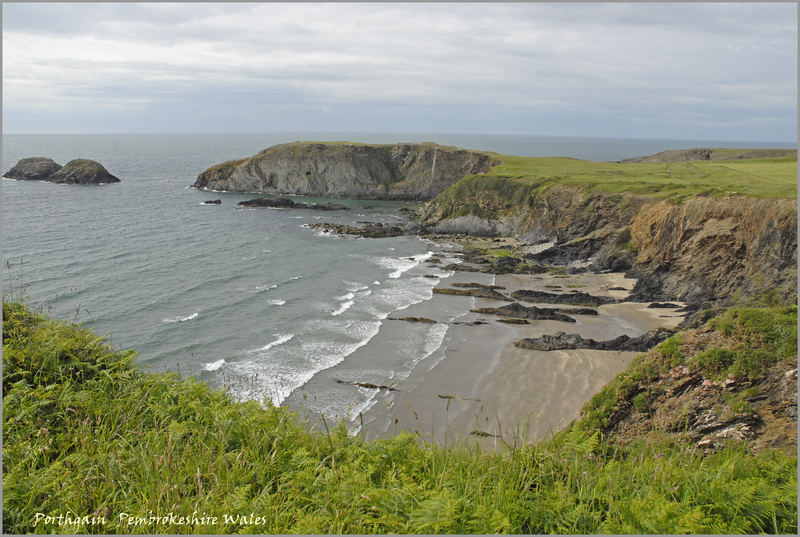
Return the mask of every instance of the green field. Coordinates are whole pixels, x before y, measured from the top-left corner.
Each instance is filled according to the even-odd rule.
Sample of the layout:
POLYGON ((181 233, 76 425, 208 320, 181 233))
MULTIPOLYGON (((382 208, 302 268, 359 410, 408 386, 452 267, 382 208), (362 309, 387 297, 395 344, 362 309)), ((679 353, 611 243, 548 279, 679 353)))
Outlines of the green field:
POLYGON ((500 165, 494 167, 489 174, 539 186, 546 186, 555 184, 585 186, 591 189, 608 193, 629 192, 633 194, 662 198, 675 197, 683 198, 699 195, 721 196, 728 195, 737 195, 761 198, 797 198, 797 157, 723 161, 706 161, 663 163, 620 163, 588 161, 562 157, 525 157, 493 154, 502 161, 500 165))

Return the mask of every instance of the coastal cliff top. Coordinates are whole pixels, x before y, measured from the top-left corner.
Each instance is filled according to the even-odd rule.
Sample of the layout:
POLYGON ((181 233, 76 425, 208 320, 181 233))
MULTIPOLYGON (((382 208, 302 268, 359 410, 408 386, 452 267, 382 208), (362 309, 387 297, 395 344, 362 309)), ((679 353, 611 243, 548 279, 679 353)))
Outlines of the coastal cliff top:
POLYGON ((515 183, 537 186, 573 185, 612 194, 627 192, 632 194, 662 199, 671 198, 679 200, 700 195, 711 196, 735 195, 759 198, 797 198, 797 153, 781 156, 761 157, 771 151, 781 152, 785 150, 761 150, 750 157, 744 157, 740 150, 726 150, 733 160, 698 160, 638 162, 633 161, 613 162, 589 161, 564 157, 529 157, 491 154, 501 161, 485 177, 510 180, 515 183))

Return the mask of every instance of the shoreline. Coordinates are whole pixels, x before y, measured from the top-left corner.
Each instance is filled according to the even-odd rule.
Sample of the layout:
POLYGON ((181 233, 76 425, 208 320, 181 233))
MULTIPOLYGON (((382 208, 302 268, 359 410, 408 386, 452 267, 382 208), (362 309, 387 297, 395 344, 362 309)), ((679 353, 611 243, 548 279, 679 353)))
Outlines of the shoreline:
MULTIPOLYGON (((559 332, 576 333, 587 339, 608 340, 624 334, 635 338, 656 327, 674 328, 684 316, 669 309, 647 309, 648 303, 616 303, 597 307, 598 315, 574 315, 575 323, 547 320, 531 320, 529 324, 508 324, 497 321, 501 317, 469 311, 481 307, 500 307, 510 302, 483 298, 434 294, 432 299, 408 308, 403 314, 427 317, 426 310, 435 310, 443 304, 460 305, 464 314, 450 322, 443 342, 428 360, 429 364, 420 363, 411 376, 396 384, 397 391, 380 394, 372 408, 364 413, 362 433, 368 438, 388 438, 406 430, 432 443, 475 442, 489 448, 543 440, 578 417, 582 406, 606 384, 623 371, 639 352, 584 350, 534 351, 515 347, 514 340, 559 332), (485 324, 469 325, 477 321, 485 324)), ((439 279, 436 288, 450 287, 455 283, 471 282, 506 287, 501 292, 507 294, 520 289, 549 291, 558 285, 563 293, 574 289, 593 295, 623 299, 637 282, 621 273, 537 274, 502 274, 456 271, 452 277, 439 279), (605 287, 624 287, 626 291, 610 290, 605 287)), ((515 239, 471 239, 467 244, 453 237, 448 241, 471 246, 482 243, 496 247, 515 244, 515 239)), ((565 307, 560 305, 535 304, 539 307, 565 307)))

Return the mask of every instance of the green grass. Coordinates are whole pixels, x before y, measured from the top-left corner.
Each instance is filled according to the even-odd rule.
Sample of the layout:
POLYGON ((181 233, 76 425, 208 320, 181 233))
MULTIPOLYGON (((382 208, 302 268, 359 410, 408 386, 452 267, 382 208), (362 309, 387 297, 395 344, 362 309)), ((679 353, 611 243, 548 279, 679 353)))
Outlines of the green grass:
POLYGON ((554 184, 581 186, 610 194, 626 192, 657 198, 686 197, 701 195, 721 196, 731 194, 761 198, 797 198, 797 157, 727 161, 706 161, 675 163, 617 163, 588 161, 562 157, 527 157, 503 155, 493 155, 501 160, 501 164, 492 168, 491 175, 503 176, 527 183, 543 186, 554 184))
MULTIPOLYGON (((5 533, 418 533, 795 533, 797 529, 796 459, 771 450, 757 456, 734 444, 709 457, 681 441, 648 438, 624 448, 613 448, 585 421, 545 442, 487 453, 463 443, 444 449, 407 434, 386 440, 366 441, 332 425, 330 432, 308 429, 288 410, 254 402, 240 403, 196 380, 141 372, 134 364, 132 351, 117 352, 98 337, 77 326, 32 313, 23 303, 3 303, 3 522, 5 533), (152 514, 219 518, 185 526, 157 523, 128 526, 120 514, 145 517, 152 514), (34 524, 36 514, 106 517, 103 526, 34 524), (256 523, 225 521, 224 515, 260 516, 256 523)), ((766 320, 741 312, 729 321, 755 330, 766 320)), ((764 337, 780 348, 783 333, 777 329, 764 337)), ((681 352, 678 343, 669 353, 681 352)))

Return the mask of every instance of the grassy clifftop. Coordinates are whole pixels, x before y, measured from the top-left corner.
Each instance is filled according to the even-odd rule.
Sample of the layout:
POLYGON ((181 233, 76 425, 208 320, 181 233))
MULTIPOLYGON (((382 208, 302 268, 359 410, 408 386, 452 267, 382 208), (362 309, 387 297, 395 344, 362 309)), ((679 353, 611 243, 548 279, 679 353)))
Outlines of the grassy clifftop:
MULTIPOLYGON (((673 198, 680 199, 700 195, 718 196, 737 195, 760 198, 797 198, 797 157, 717 161, 704 161, 661 163, 621 163, 588 161, 563 157, 527 157, 492 154, 501 161, 485 176, 485 181, 510 181, 543 190, 559 185, 582 187, 589 190, 611 194, 628 193, 655 199, 673 198)), ((475 180, 480 176, 468 176, 465 180, 475 180)))
MULTIPOLYGON (((5 532, 108 533, 594 533, 795 533, 797 529, 796 457, 766 447, 753 452, 744 441, 728 440, 711 453, 679 434, 667 437, 649 431, 625 444, 603 434, 617 403, 626 399, 616 387, 588 406, 586 418, 550 440, 536 445, 522 444, 491 454, 460 446, 442 449, 407 435, 371 443, 347 435, 343 427, 310 431, 285 409, 237 402, 197 381, 168 374, 144 374, 133 365, 133 352, 116 352, 100 338, 77 326, 47 319, 19 303, 3 303, 3 423, 4 427, 3 524, 5 532), (59 515, 86 519, 59 525, 59 515), (186 525, 173 521, 186 516, 186 525)), ((708 329, 745 337, 741 344, 762 352, 764 366, 773 363, 771 356, 791 351, 797 328, 783 317, 796 318, 796 310, 769 310, 779 329, 762 338, 746 336, 753 325, 745 313, 723 318, 708 329)), ((674 362, 698 360, 720 372, 714 361, 694 356, 686 341, 674 362)), ((651 384, 657 372, 646 369, 651 384)), ((735 366, 739 355, 726 355, 735 366)), ((635 369, 636 383, 646 381, 635 369)), ((615 386, 632 384, 621 377, 615 386)))

